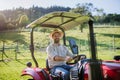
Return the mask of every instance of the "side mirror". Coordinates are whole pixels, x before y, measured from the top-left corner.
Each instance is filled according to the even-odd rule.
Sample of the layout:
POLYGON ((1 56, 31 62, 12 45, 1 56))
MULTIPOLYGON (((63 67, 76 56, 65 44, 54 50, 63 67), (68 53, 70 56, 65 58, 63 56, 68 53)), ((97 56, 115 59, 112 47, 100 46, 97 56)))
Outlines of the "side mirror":
POLYGON ((74 39, 70 39, 69 42, 70 47, 73 54, 78 54, 78 45, 77 47, 76 43, 74 39))

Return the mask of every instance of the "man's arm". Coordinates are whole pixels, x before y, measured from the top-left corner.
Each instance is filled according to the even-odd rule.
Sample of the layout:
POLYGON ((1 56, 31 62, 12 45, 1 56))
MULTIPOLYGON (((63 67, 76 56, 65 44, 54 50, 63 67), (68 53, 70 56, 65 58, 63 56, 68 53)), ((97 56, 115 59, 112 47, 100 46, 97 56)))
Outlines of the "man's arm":
POLYGON ((60 56, 54 56, 54 60, 57 61, 64 61, 68 62, 72 61, 73 58, 69 56, 64 57, 60 56))

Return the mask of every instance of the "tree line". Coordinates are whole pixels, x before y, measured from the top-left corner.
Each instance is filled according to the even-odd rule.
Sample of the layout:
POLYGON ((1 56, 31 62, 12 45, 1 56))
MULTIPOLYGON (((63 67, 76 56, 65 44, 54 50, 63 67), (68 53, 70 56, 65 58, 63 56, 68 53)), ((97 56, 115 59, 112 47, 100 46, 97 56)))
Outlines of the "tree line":
POLYGON ((78 3, 76 6, 76 8, 65 7, 59 6, 53 6, 45 8, 36 6, 33 5, 33 6, 27 9, 21 7, 14 9, 15 8, 11 9, 5 10, 0 11, 0 31, 6 30, 10 30, 21 29, 23 28, 28 24, 38 18, 48 13, 56 11, 63 11, 79 13, 79 14, 92 16, 94 19, 95 23, 106 24, 120 25, 120 14, 108 14, 104 13, 104 10, 103 9, 99 9, 95 7, 94 7, 92 3, 81 3, 83 4, 78 3), (97 15, 93 15, 93 12, 97 13, 95 14, 97 15))

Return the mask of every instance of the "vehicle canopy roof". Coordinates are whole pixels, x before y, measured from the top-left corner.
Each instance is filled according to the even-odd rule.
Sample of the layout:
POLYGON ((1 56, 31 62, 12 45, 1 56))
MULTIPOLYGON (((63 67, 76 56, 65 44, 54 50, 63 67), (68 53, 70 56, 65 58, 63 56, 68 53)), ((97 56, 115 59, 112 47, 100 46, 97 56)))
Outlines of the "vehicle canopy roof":
POLYGON ((83 23, 88 21, 90 17, 85 15, 77 14, 79 13, 67 12, 53 12, 48 14, 47 14, 39 18, 31 23, 32 24, 27 25, 27 29, 29 27, 33 28, 38 27, 42 27, 57 28, 61 28, 65 30, 67 30, 79 25, 83 23))

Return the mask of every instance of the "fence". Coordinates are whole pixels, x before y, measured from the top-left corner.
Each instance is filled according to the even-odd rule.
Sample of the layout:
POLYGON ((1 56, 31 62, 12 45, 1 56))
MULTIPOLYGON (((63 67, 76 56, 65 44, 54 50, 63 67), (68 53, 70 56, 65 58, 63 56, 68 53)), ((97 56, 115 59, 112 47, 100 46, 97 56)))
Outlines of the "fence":
MULTIPOLYGON (((18 41, 9 42, 1 41, 0 44, 0 53, 1 57, 0 59, 3 60, 9 57, 10 59, 11 57, 15 59, 19 59, 19 58, 18 54, 22 54, 20 55, 25 56, 26 54, 30 54, 29 48, 29 44, 26 44, 22 43, 24 44, 19 43, 19 39, 18 41)), ((120 49, 120 40, 119 35, 115 35, 101 34, 95 34, 96 43, 97 51, 104 50, 114 51, 115 53, 115 51, 120 49)), ((79 52, 89 51, 90 50, 89 47, 89 38, 87 34, 86 36, 88 37, 85 39, 76 39, 77 44, 79 48, 79 52)), ((47 37, 46 39, 47 41, 45 42, 48 42, 48 43, 43 43, 43 45, 40 41, 39 43, 40 40, 35 41, 35 50, 38 52, 43 51, 44 53, 47 46, 48 45, 49 41, 47 37)))

